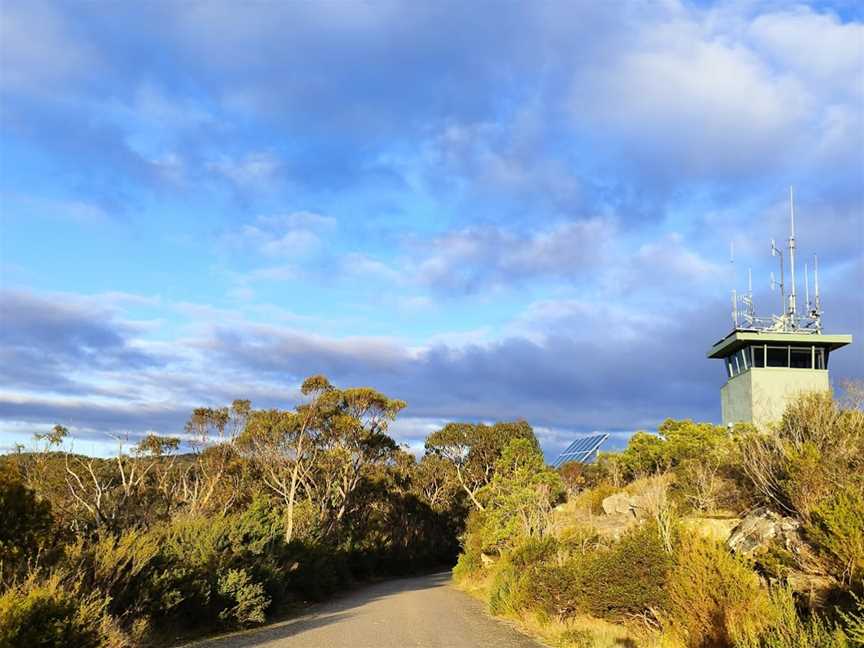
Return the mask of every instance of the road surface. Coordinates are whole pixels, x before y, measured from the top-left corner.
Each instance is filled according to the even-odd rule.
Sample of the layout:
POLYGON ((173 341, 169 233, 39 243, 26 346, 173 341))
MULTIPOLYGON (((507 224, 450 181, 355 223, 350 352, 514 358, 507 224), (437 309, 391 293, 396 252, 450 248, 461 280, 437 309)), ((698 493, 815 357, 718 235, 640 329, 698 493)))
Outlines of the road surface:
POLYGON ((519 633, 506 623, 494 619, 486 614, 481 603, 452 587, 449 572, 431 575, 388 581, 364 587, 337 599, 311 608, 307 614, 257 629, 191 644, 196 648, 510 648, 540 648, 540 644, 519 633))

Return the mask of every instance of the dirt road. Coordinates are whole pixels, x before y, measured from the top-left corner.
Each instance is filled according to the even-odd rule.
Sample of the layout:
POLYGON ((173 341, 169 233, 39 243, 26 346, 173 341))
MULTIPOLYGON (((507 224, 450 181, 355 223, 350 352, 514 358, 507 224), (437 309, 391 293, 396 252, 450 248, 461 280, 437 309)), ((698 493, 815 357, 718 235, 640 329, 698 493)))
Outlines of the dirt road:
POLYGON ((383 582, 356 590, 341 598, 314 607, 305 615, 250 631, 192 644, 196 648, 474 648, 539 648, 540 644, 520 634, 510 626, 487 616, 481 603, 452 587, 449 573, 431 575, 383 582))

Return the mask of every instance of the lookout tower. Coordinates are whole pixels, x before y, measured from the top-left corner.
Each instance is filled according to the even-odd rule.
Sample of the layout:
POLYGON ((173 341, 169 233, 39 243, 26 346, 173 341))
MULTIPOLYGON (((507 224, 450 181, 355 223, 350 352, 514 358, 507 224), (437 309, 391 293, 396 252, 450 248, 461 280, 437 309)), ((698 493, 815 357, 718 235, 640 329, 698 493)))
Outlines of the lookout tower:
POLYGON ((851 335, 824 334, 822 330, 822 306, 820 298, 817 258, 813 259, 814 296, 811 302, 808 266, 804 265, 805 313, 799 313, 795 274, 795 255, 796 249, 793 194, 790 187, 790 233, 785 251, 789 266, 789 288, 788 293, 784 264, 784 252, 771 242, 771 255, 779 258, 779 281, 771 274, 771 289, 779 291, 782 308, 779 315, 757 317, 752 294, 752 275, 748 271, 748 290, 743 296, 732 290, 732 332, 714 345, 708 353, 708 358, 723 359, 727 381, 721 389, 722 424, 729 425, 740 422, 752 423, 760 428, 781 418, 788 401, 803 392, 830 390, 828 371, 829 357, 836 350, 853 342, 851 335))

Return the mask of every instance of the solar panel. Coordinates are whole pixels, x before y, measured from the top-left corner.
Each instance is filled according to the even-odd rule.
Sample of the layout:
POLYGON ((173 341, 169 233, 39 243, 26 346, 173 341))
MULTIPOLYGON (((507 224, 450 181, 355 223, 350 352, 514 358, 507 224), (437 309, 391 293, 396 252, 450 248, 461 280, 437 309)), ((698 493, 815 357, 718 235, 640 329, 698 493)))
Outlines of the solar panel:
POLYGON ((609 434, 601 434, 575 440, 562 451, 553 463, 552 466, 556 468, 565 463, 574 461, 582 464, 591 463, 599 448, 608 438, 609 434))

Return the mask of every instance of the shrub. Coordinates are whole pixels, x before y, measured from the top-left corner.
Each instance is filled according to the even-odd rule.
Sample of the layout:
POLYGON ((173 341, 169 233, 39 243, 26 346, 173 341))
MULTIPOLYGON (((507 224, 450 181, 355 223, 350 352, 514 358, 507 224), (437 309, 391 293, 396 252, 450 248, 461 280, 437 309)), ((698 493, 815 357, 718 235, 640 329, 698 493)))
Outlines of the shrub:
POLYGON ((489 610, 494 614, 501 614, 518 611, 530 606, 530 581, 534 579, 536 573, 544 564, 553 562, 553 556, 559 548, 558 540, 552 536, 540 539, 528 538, 500 559, 496 565, 495 574, 489 592, 489 610))
POLYGON ((518 567, 507 558, 502 558, 496 566, 495 574, 488 595, 488 604, 489 610, 492 614, 499 615, 518 611, 524 607, 523 589, 520 582, 523 576, 518 567))
POLYGON ((632 529, 608 549, 588 553, 579 561, 579 578, 582 585, 582 609, 598 617, 616 619, 628 614, 637 614, 657 610, 665 605, 666 596, 664 588, 672 559, 665 550, 656 524, 647 523, 639 527, 632 529))
POLYGON ((604 512, 602 506, 602 501, 611 495, 619 492, 620 489, 607 482, 602 482, 593 488, 582 491, 573 501, 575 506, 596 515, 602 515, 604 512))
POLYGON ((813 543, 819 553, 825 560, 832 574, 842 582, 849 584, 864 579, 864 495, 856 488, 847 486, 814 508, 811 514, 811 522, 805 527, 808 539, 813 543))
POLYGON ((526 586, 525 599, 534 607, 538 608, 541 612, 555 617, 560 620, 571 617, 579 611, 583 598, 583 584, 579 576, 579 561, 571 559, 563 564, 545 563, 541 565, 535 570, 526 586))
POLYGON ((668 600, 667 614, 664 622, 670 632, 691 648, 731 645, 734 641, 758 635, 758 631, 770 621, 772 613, 771 603, 766 592, 760 586, 758 576, 735 558, 722 545, 691 534, 683 534, 676 548, 675 563, 667 584, 668 600))
POLYGON ((655 525, 646 524, 627 532, 621 540, 608 547, 584 545, 585 551, 574 555, 560 565, 547 562, 532 572, 524 596, 546 613, 562 619, 581 612, 608 619, 616 619, 631 614, 649 613, 662 607, 665 602, 664 584, 672 561, 664 549, 655 525))
POLYGON ((465 551, 459 555, 457 562, 452 571, 454 579, 458 582, 466 580, 478 572, 483 568, 482 562, 479 551, 465 551))
POLYGON ((0 470, 0 560, 6 572, 10 571, 10 567, 22 567, 26 558, 36 556, 52 523, 49 503, 37 499, 34 491, 26 486, 15 469, 10 466, 2 466, 0 470))
POLYGON ((241 624, 262 623, 266 620, 266 610, 270 603, 270 599, 265 595, 263 586, 251 579, 245 570, 229 570, 226 574, 220 577, 218 583, 218 593, 229 601, 229 605, 219 612, 219 618, 225 621, 235 621, 241 624))
POLYGON ((68 582, 58 573, 42 580, 33 575, 18 585, 10 588, 0 596, 0 648, 18 648, 26 646, 35 646, 65 648, 71 646, 78 648, 117 647, 131 645, 130 639, 117 629, 116 623, 106 612, 108 599, 97 592, 82 594, 77 586, 68 582))
POLYGON ((153 585, 160 553, 159 539, 156 534, 134 529, 116 535, 104 532, 88 543, 79 538, 75 543, 65 546, 65 559, 67 567, 82 580, 82 585, 93 590, 99 590, 108 597, 112 614, 133 618, 151 614, 162 609, 163 603, 161 593, 153 585))
POLYGON ((735 643, 735 648, 847 648, 851 645, 845 632, 838 626, 832 624, 816 614, 803 618, 798 614, 791 591, 785 589, 778 589, 771 592, 772 622, 753 636, 741 636, 735 643))
POLYGON ((846 625, 846 630, 850 639, 858 645, 864 646, 864 598, 855 597, 856 609, 848 612, 841 612, 840 615, 846 625))

